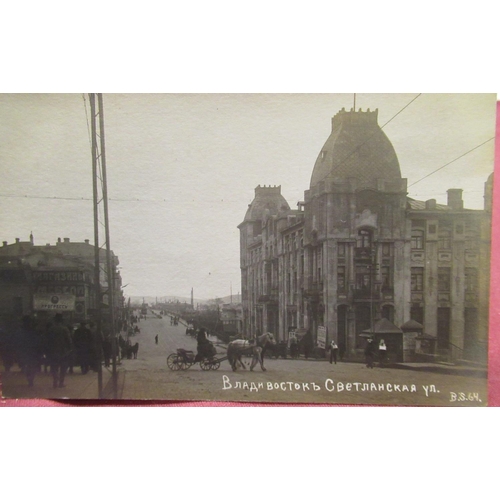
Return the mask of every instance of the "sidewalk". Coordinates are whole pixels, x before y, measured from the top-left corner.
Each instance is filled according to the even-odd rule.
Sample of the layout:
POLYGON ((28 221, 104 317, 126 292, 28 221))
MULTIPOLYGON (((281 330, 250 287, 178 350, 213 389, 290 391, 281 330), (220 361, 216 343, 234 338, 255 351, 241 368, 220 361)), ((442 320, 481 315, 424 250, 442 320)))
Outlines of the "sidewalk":
POLYGON ((393 363, 388 365, 388 367, 392 368, 417 371, 423 371, 433 373, 439 373, 453 375, 460 375, 487 378, 488 371, 487 367, 473 366, 433 363, 393 363))
MULTIPOLYGON (((4 399, 77 399, 98 400, 98 373, 91 371, 83 376, 79 368, 75 368, 73 374, 67 374, 65 378, 65 387, 54 389, 52 385, 53 380, 50 372, 46 373, 42 372, 36 375, 33 387, 29 387, 26 377, 18 368, 12 368, 10 372, 6 373, 0 364, 0 397, 4 399)), ((102 372, 103 394, 104 398, 111 399, 113 390, 112 385, 112 376, 111 369, 103 367, 102 372)))

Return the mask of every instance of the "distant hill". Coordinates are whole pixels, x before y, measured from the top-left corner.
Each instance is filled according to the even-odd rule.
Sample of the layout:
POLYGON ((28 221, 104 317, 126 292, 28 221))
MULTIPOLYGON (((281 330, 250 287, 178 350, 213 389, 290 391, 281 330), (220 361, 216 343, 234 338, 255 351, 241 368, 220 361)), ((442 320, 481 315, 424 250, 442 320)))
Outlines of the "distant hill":
MULTIPOLYGON (((145 302, 151 305, 155 304, 158 298, 158 302, 169 301, 178 301, 181 303, 187 302, 189 305, 191 301, 191 297, 173 296, 164 296, 160 297, 144 296, 131 296, 130 298, 131 304, 139 305, 145 302)), ((230 295, 223 297, 218 297, 224 304, 233 302, 232 303, 236 304, 241 302, 241 294, 233 294, 232 296, 230 295)), ((195 308, 198 303, 201 304, 205 304, 216 299, 201 299, 193 298, 195 308)), ((128 301, 128 297, 126 300, 128 301)))
MULTIPOLYGON (((143 302, 147 303, 151 305, 155 304, 158 298, 158 302, 171 301, 178 301, 181 303, 187 302, 189 305, 191 301, 191 297, 171 296, 154 297, 148 296, 131 296, 130 298, 131 304, 142 304, 143 302)), ((207 301, 194 298, 195 305, 198 303, 204 303, 207 301)))
POLYGON ((233 294, 232 296, 230 295, 223 297, 219 298, 224 302, 221 302, 225 304, 233 302, 232 303, 234 304, 239 303, 241 303, 241 294, 237 293, 239 294, 233 294))

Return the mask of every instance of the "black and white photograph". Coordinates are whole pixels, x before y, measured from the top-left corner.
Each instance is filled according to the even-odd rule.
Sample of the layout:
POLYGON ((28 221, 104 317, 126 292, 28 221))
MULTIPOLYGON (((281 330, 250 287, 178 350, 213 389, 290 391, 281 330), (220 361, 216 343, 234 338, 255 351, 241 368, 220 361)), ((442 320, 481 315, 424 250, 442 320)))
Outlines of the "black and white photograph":
POLYGON ((491 244, 496 94, 325 93, 9 94, 0 94, 0 167, 3 182, 0 191, 0 355, 2 399, 206 401, 271 403, 408 406, 487 406, 491 244))

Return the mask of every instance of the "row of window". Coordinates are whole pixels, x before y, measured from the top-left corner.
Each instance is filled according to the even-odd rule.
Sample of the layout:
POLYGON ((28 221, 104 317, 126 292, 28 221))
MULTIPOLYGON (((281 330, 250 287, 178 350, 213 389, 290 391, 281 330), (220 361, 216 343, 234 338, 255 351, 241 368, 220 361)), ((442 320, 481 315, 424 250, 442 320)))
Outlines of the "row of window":
MULTIPOLYGON (((413 229, 411 235, 411 248, 415 250, 423 250, 425 242, 425 231, 418 229, 413 229)), ((439 232, 438 237, 438 249, 443 250, 450 250, 452 247, 452 234, 450 230, 444 230, 439 232)), ((478 246, 478 238, 467 238, 465 244, 467 250, 477 250, 478 246)))
MULTIPOLYGON (((447 267, 438 268, 438 292, 451 292, 451 268, 447 267)), ((411 268, 411 291, 420 292, 424 291, 424 268, 420 267, 411 268)), ((478 291, 478 276, 477 269, 473 268, 467 268, 465 271, 465 291, 470 293, 478 291)))

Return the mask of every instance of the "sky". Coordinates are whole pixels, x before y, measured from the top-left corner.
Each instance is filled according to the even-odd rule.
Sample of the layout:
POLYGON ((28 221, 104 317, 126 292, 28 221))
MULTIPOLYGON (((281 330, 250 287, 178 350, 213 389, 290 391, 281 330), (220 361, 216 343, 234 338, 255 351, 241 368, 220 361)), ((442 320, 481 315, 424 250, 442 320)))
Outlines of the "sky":
MULTIPOLYGON (((314 163, 331 130, 331 118, 342 108, 353 107, 354 94, 103 94, 111 247, 119 258, 125 293, 129 296, 189 296, 192 288, 196 299, 210 299, 240 292, 239 241, 238 224, 242 222, 257 185, 281 185, 282 193, 293 209, 309 187, 314 163)), ((36 245, 55 244, 58 237, 69 237, 73 241, 93 240, 92 174, 88 122, 88 94, 0 94, 0 235, 3 241, 27 240, 32 231, 36 245)), ((493 167, 494 138, 496 94, 407 94, 356 94, 356 108, 379 110, 378 121, 396 150, 403 177, 408 179, 409 196, 422 200, 433 198, 445 205, 447 188, 462 188, 465 208, 482 209, 484 184, 493 167)))

